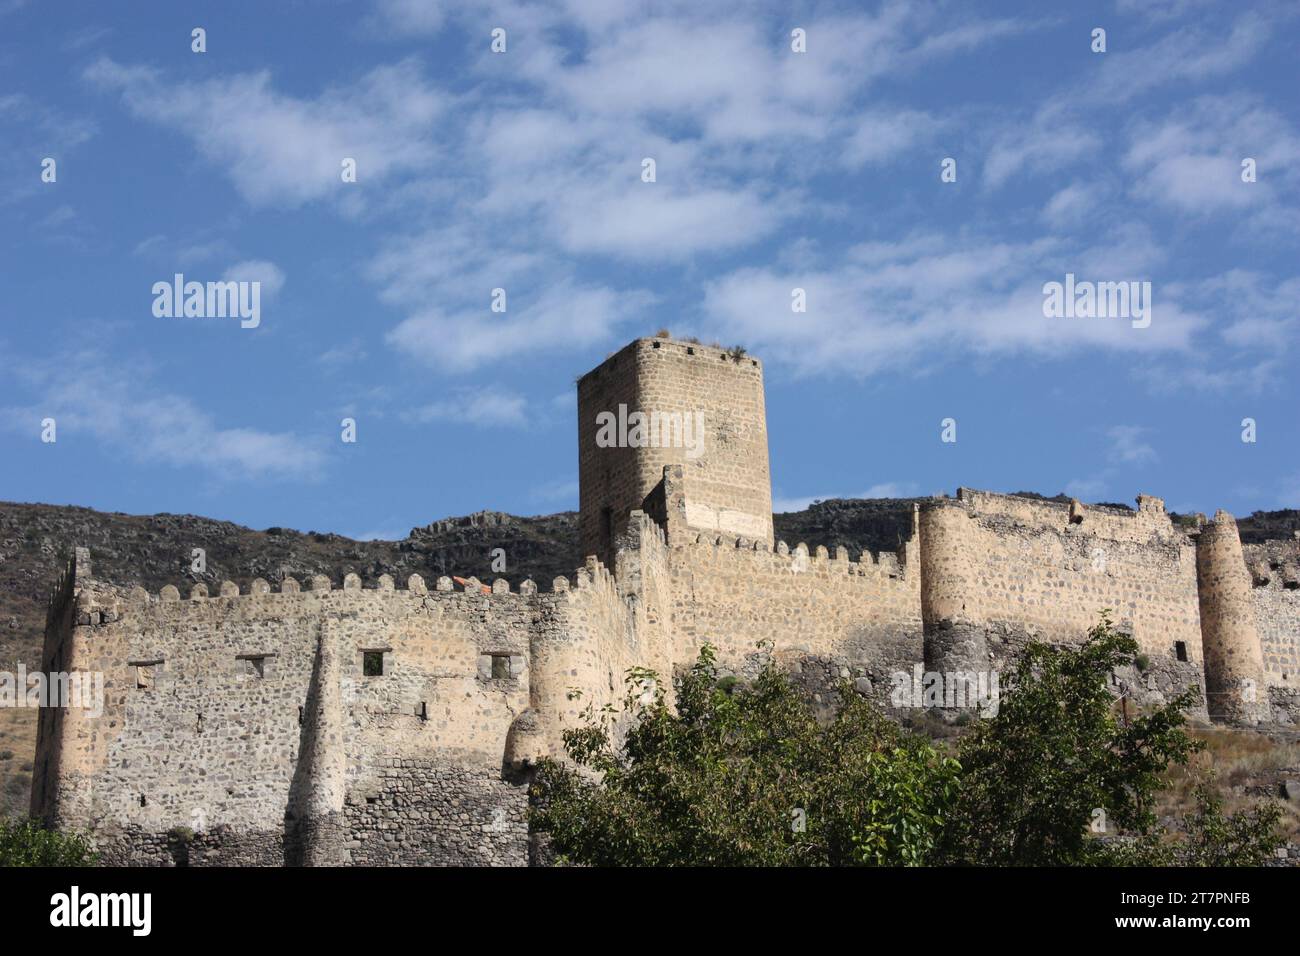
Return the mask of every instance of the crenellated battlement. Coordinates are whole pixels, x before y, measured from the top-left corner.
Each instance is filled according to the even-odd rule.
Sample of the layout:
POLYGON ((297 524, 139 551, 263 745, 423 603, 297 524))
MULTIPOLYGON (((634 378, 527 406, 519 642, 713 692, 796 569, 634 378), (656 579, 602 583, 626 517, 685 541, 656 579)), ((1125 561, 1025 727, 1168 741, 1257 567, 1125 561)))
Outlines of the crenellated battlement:
POLYGON ((773 570, 792 574, 811 573, 824 573, 904 579, 909 567, 905 557, 906 549, 896 552, 861 552, 857 560, 850 559, 848 548, 838 545, 833 554, 826 545, 817 545, 810 549, 806 543, 799 542, 792 548, 783 540, 777 542, 773 549, 765 541, 736 536, 698 533, 689 537, 683 547, 711 549, 720 553, 740 552, 747 558, 753 554, 773 570))
MULTIPOLYGON (((538 594, 540 590, 536 582, 525 578, 515 591, 508 579, 496 578, 489 584, 480 584, 477 578, 458 579, 467 582, 461 586, 450 576, 437 577, 432 592, 421 575, 411 574, 403 587, 398 587, 392 576, 384 575, 366 584, 356 574, 348 574, 338 587, 326 576, 318 575, 301 582, 293 576, 286 576, 275 586, 263 578, 252 579, 242 586, 229 580, 222 581, 214 594, 203 581, 190 585, 186 595, 175 585, 166 585, 155 594, 141 587, 131 587, 122 592, 125 602, 131 604, 190 602, 216 602, 234 599, 316 596, 334 593, 360 594, 366 596, 394 593, 421 597, 443 593, 478 594, 488 598, 507 597, 526 597, 538 594)), ((594 578, 591 569, 584 568, 577 571, 572 579, 562 576, 554 578, 546 590, 551 593, 562 593, 592 585, 594 578)), ((64 574, 51 601, 51 612, 56 606, 56 598, 67 588, 66 600, 71 598, 71 576, 64 574)), ((602 581, 610 576, 602 564, 596 573, 602 581)))
POLYGON ((1085 505, 1077 500, 1063 502, 963 488, 957 488, 956 499, 941 498, 927 503, 926 507, 953 507, 965 510, 973 519, 995 526, 1017 526, 1118 541, 1147 542, 1154 536, 1166 542, 1184 544, 1191 542, 1189 534, 1174 525, 1165 508, 1163 499, 1143 494, 1137 496, 1135 510, 1109 506, 1085 505))

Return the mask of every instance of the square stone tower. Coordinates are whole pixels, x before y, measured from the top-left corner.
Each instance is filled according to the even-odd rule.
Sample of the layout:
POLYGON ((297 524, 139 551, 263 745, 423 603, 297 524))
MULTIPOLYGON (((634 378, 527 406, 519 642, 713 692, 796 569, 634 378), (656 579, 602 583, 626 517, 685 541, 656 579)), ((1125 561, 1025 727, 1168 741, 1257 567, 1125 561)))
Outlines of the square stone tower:
POLYGON ((612 562, 613 545, 633 509, 642 509, 663 478, 665 465, 682 465, 686 492, 685 517, 688 527, 772 543, 773 533, 769 463, 761 362, 747 354, 666 338, 644 338, 635 340, 578 380, 580 503, 580 534, 584 555, 595 554, 608 565, 612 562))

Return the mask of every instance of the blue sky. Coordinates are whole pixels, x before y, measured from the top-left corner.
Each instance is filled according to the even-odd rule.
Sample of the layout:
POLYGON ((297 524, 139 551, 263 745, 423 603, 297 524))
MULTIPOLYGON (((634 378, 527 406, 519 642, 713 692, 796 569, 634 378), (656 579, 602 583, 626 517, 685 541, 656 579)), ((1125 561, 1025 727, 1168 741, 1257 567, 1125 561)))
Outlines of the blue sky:
POLYGON ((391 538, 437 518, 487 508, 532 515, 577 507, 574 379, 629 339, 660 329, 744 346, 765 360, 772 478, 778 511, 818 497, 950 493, 959 485, 1131 502, 1138 492, 1161 495, 1177 511, 1300 508, 1295 340, 1300 322, 1300 21, 1295 4, 1138 0, 1094 4, 806 3, 571 3, 307 2, 130 3, 0 0, 0 497, 139 513, 190 512, 247 523, 391 538), (179 272, 194 281, 261 280, 261 323, 154 317, 152 287, 179 272), (1090 281, 1151 281, 1152 321, 1044 317, 1042 286, 1069 273, 1090 281), (940 442, 941 420, 957 419, 957 442, 940 442), (491 289, 507 290, 507 312, 491 312, 491 289), (340 441, 342 418, 356 419, 357 442, 340 441), (192 28, 206 29, 207 52, 191 52, 192 28), (357 183, 342 182, 342 159, 357 160, 357 183), (807 290, 807 312, 791 312, 794 287, 807 290), (940 182, 943 159, 956 159, 957 181, 940 182), (1245 417, 1257 420, 1257 442, 1240 440, 1245 417), (1091 52, 1095 27, 1106 29, 1106 53, 1091 52), (1256 160, 1257 181, 1242 182, 1242 159, 1256 160), (45 417, 57 421, 57 441, 40 440, 45 417), (656 160, 656 182, 641 181, 643 158, 656 160), (806 53, 790 49, 793 29, 806 30, 806 53), (44 158, 56 159, 56 182, 41 181, 44 158), (506 30, 506 52, 489 49, 496 27, 506 30))

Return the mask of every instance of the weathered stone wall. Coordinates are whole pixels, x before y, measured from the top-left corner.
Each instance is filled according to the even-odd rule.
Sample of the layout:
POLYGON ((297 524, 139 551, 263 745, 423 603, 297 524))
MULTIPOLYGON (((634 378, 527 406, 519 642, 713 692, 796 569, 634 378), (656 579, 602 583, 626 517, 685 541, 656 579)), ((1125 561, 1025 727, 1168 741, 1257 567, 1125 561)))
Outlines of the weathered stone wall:
MULTIPOLYGON (((105 673, 106 702, 98 719, 76 710, 57 712, 65 731, 43 738, 39 758, 48 783, 35 804, 53 823, 89 831, 109 862, 168 863, 182 858, 249 863, 318 862, 521 862, 526 842, 524 786, 504 770, 504 748, 514 720, 530 704, 530 635, 538 622, 554 621, 556 630, 573 633, 605 596, 589 585, 539 595, 529 582, 514 595, 499 581, 491 594, 452 590, 447 578, 431 593, 416 576, 403 591, 386 580, 366 591, 352 575, 340 591, 319 578, 311 591, 298 591, 290 578, 276 594, 259 580, 244 595, 228 584, 224 596, 181 599, 173 587, 156 597, 83 581, 63 653, 78 668, 105 673), (362 664, 367 653, 382 656, 383 674, 368 677, 362 664), (464 830, 492 834, 487 841, 466 836, 464 830)), ((609 619, 597 618, 591 630, 604 636, 609 619)), ((615 657, 593 651, 591 661, 615 657)))
POLYGON ((1293 540, 1243 546, 1244 557, 1252 577, 1252 593, 1256 622, 1262 651, 1265 680, 1269 686, 1300 692, 1300 541, 1293 540))
POLYGON ((580 519, 584 553, 596 555, 612 566, 611 536, 619 534, 632 510, 639 510, 661 479, 664 465, 682 464, 691 482, 692 494, 686 505, 689 523, 696 528, 772 542, 771 491, 761 363, 754 358, 695 343, 657 338, 636 340, 583 377, 578 384, 579 420, 580 519), (620 403, 632 411, 702 417, 705 435, 698 456, 685 447, 598 448, 596 418, 601 411, 617 414, 620 403))
POLYGON ((1115 622, 1133 635, 1149 664, 1145 673, 1133 675, 1130 690, 1135 697, 1159 699, 1201 683, 1201 647, 1195 549, 1189 537, 1172 525, 1159 499, 1141 496, 1137 512, 1065 504, 959 489, 957 499, 938 499, 921 505, 920 526, 922 608, 925 622, 927 666, 939 671, 983 667, 1002 661, 1032 639, 1056 643, 1079 643, 1097 623, 1103 609, 1109 609, 1115 622))
POLYGON ((704 642, 715 646, 721 667, 751 677, 760 663, 759 640, 771 641, 778 661, 801 675, 814 693, 824 693, 843 676, 859 679, 858 690, 879 699, 887 698, 890 672, 909 669, 922 655, 918 567, 893 554, 865 555, 852 562, 843 547, 832 557, 822 545, 811 550, 801 542, 792 550, 782 541, 773 552, 764 546, 702 533, 696 540, 673 548, 671 558, 675 660, 684 665, 693 660, 704 642))
POLYGON ((1289 539, 1243 545, 1244 558, 1251 574, 1253 607, 1258 632, 1269 707, 1266 719, 1278 724, 1292 726, 1300 725, 1300 532, 1289 539))
POLYGON ((343 817, 351 864, 422 866, 434 865, 521 866, 528 864, 527 788, 523 780, 504 780, 499 768, 466 766, 439 758, 392 758, 368 760, 369 787, 352 789, 343 817))

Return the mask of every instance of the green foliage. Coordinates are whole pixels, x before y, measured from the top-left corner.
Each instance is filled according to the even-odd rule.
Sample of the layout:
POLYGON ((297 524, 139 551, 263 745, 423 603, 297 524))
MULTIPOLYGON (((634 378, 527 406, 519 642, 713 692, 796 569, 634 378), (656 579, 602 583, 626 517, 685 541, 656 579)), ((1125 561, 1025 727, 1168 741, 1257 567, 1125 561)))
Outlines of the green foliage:
POLYGON ((16 820, 0 818, 0 867, 93 866, 97 861, 97 856, 83 838, 75 834, 65 834, 43 828, 35 820, 16 820))
POLYGON ((820 726, 807 702, 768 658, 754 683, 720 690, 712 649, 706 647, 693 667, 677 683, 675 709, 670 707, 653 672, 630 670, 622 709, 588 710, 585 725, 565 733, 566 752, 577 769, 546 761, 534 790, 541 806, 533 814, 534 826, 551 835, 553 847, 563 860, 598 865, 795 865, 907 864, 924 863, 936 840, 943 809, 954 793, 957 765, 920 739, 908 736, 845 686, 842 706, 829 725, 820 726), (627 730, 621 745, 615 745, 616 729, 627 730))
POLYGON ((757 679, 749 685, 718 677, 713 649, 706 646, 694 666, 679 679, 671 707, 653 671, 629 670, 623 707, 587 708, 583 725, 564 734, 568 764, 545 760, 534 788, 533 822, 563 860, 593 865, 1259 865, 1279 846, 1277 805, 1225 816, 1221 801, 1206 784, 1198 788, 1198 807, 1173 834, 1158 825, 1154 806, 1164 772, 1201 748, 1184 731, 1184 711, 1198 699, 1194 690, 1148 713, 1121 717, 1107 685, 1114 670, 1134 663, 1136 644, 1104 615, 1084 644, 1070 649, 1032 643, 1014 660, 994 718, 975 720, 953 759, 919 736, 901 730, 844 682, 839 709, 829 723, 819 723, 807 701, 768 656, 757 679), (1090 826, 1099 820, 1110 839, 1100 839, 1090 826))
POLYGON ((1272 858, 1283 841, 1278 831, 1281 809, 1276 802, 1270 801, 1251 810, 1228 815, 1223 814, 1223 801, 1206 780, 1196 787, 1197 809, 1183 818, 1183 828, 1188 836, 1175 852, 1175 863, 1188 866, 1258 866, 1272 858))
POLYGON ((1110 834, 1120 830, 1139 837, 1152 831, 1156 822, 1154 807, 1162 773, 1170 763, 1183 764, 1198 747, 1184 732, 1184 710, 1197 700, 1194 690, 1149 713, 1121 722, 1107 686, 1110 673, 1133 660, 1137 647, 1132 637, 1115 630, 1106 614, 1079 648, 1056 648, 1033 642, 1016 658, 995 719, 980 721, 959 749, 963 769, 961 793, 943 840, 943 858, 952 863, 1006 865, 1079 865, 1108 862, 1109 847, 1089 834, 1099 810, 1110 834))

